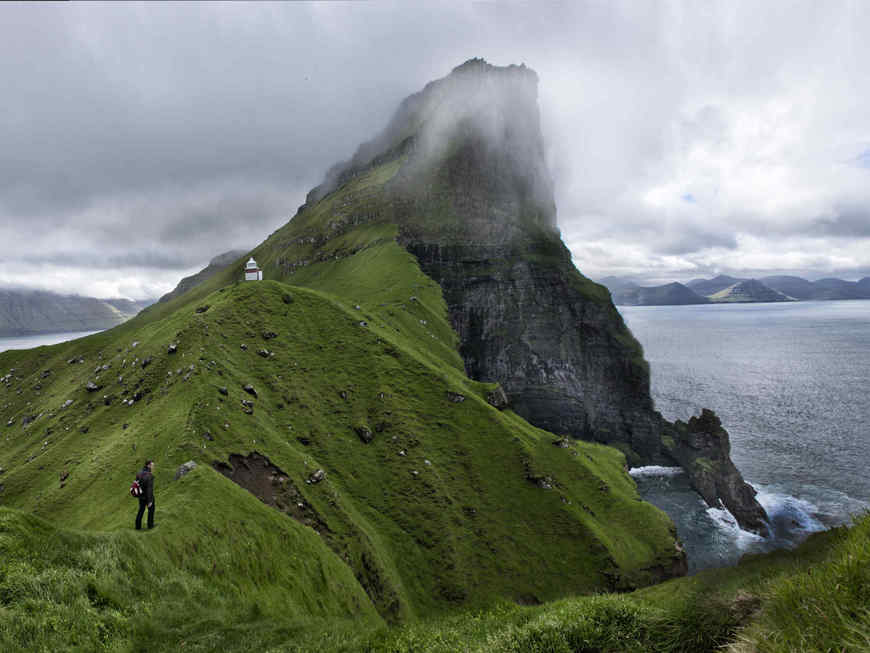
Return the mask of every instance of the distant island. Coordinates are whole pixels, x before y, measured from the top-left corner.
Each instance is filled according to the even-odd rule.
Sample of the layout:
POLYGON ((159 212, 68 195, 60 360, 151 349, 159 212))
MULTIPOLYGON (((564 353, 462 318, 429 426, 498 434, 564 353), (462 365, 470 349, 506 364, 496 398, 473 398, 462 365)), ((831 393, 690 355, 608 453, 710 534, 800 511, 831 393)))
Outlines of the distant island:
POLYGON ((832 278, 811 281, 797 276, 769 276, 758 279, 736 278, 724 274, 711 279, 693 279, 685 284, 676 282, 650 287, 642 286, 624 277, 607 277, 598 281, 610 290, 614 304, 620 305, 677 305, 723 303, 746 303, 824 300, 870 299, 870 276, 855 282, 832 278))
POLYGON ((154 300, 134 301, 125 298, 103 299, 73 295, 65 295, 39 290, 0 289, 0 337, 18 336, 51 333, 104 330, 118 325, 135 315, 145 307, 151 304, 154 300))

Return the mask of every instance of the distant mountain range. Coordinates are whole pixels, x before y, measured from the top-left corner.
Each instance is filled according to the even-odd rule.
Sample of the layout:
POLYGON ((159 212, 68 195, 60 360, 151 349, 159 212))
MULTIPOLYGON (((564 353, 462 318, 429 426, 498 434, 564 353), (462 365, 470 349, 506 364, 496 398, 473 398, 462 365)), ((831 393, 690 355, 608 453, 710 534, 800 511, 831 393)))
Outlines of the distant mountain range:
POLYGON ((726 303, 773 302, 808 300, 870 299, 870 276, 855 282, 832 278, 811 281, 795 276, 769 276, 758 279, 749 279, 720 275, 712 279, 694 279, 684 284, 676 282, 658 286, 644 287, 628 279, 610 276, 600 280, 611 292, 614 303, 620 305, 670 305, 726 303))
POLYGON ((102 299, 72 295, 63 295, 46 291, 0 289, 0 336, 11 336, 78 331, 95 331, 110 328, 125 321, 154 301, 150 300, 136 302, 128 299, 102 299))
MULTIPOLYGON (((155 300, 134 301, 122 298, 108 299, 61 294, 38 290, 0 289, 0 337, 83 331, 98 331, 114 327, 136 315, 144 308, 152 304, 155 300)), ((182 279, 174 290, 157 300, 165 302, 200 284, 244 255, 245 250, 233 250, 214 257, 209 265, 198 273, 182 279)))

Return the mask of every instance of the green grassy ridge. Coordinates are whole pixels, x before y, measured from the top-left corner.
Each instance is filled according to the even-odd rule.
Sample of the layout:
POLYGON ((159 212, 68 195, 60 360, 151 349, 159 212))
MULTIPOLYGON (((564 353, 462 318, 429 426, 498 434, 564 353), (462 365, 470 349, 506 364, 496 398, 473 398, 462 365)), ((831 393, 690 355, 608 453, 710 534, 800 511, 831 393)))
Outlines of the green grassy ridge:
POLYGON ((413 333, 429 334, 411 311, 427 311, 429 286, 408 307, 406 321, 359 323, 359 311, 321 292, 264 282, 230 286, 205 298, 210 308, 201 315, 189 307, 114 339, 105 334, 30 352, 6 352, 0 364, 18 367, 13 385, 2 395, 4 420, 30 411, 46 413, 25 429, 19 422, 4 432, 3 502, 70 526, 104 531, 129 529, 134 506, 125 493, 131 476, 145 456, 158 459, 158 522, 174 519, 171 471, 188 458, 206 464, 234 453, 263 452, 288 475, 331 530, 325 543, 357 574, 369 565, 383 589, 378 608, 391 619, 407 619, 440 612, 459 602, 484 605, 500 596, 549 598, 609 587, 612 583, 645 584, 655 579, 645 568, 667 563, 674 553, 669 520, 652 506, 640 502, 618 451, 582 442, 567 450, 552 446, 553 436, 533 428, 511 412, 497 412, 482 399, 491 386, 470 381, 455 366, 430 353, 418 354, 413 333), (241 413, 244 383, 253 383, 258 392, 253 416, 241 413), (525 477, 550 476, 559 484, 552 490, 540 489, 525 477), (151 391, 130 408, 118 402, 137 388, 151 391), (375 432, 375 443, 364 445, 352 429, 363 425, 375 432), (314 487, 304 481, 317 467, 327 470, 327 480, 314 487), (28 391, 45 369, 53 370, 38 396, 28 391), (92 378, 105 387, 88 394, 83 385, 92 378), (461 404, 449 402, 447 391, 465 394, 461 404), (112 365, 109 371, 94 375, 96 363, 112 365), (256 355, 263 346, 275 353, 268 359, 256 355), (116 395, 112 406, 103 406, 102 395, 116 395), (165 353, 168 343, 178 343, 178 354, 165 353), (263 331, 276 331, 279 337, 263 341, 263 331), (66 363, 72 356, 83 356, 86 363, 66 363), (56 409, 69 397, 75 402, 64 410, 56 409), (296 441, 301 435, 311 441, 307 447, 296 441), (140 361, 148 356, 153 361, 143 369, 140 361), (228 398, 216 391, 226 385, 228 398), (215 441, 202 439, 207 430, 215 441))
MULTIPOLYGON (((395 157, 366 169, 316 203, 301 207, 296 216, 251 252, 264 272, 264 277, 326 292, 349 307, 359 306, 364 320, 374 317, 391 324, 391 328, 417 352, 463 371, 464 365, 458 352, 458 338, 446 318, 446 306, 439 285, 421 271, 414 256, 395 243, 400 229, 426 232, 443 244, 454 242, 450 235, 452 229, 462 245, 462 218, 452 210, 450 179, 444 176, 447 166, 428 163, 435 177, 424 202, 417 203, 415 214, 400 211, 402 178, 414 164, 407 154, 398 151, 395 157)), ((613 306, 606 288, 586 278, 571 264, 570 255, 556 232, 541 227, 535 220, 521 220, 526 238, 511 245, 516 251, 503 259, 488 262, 500 270, 525 262, 557 267, 585 300, 603 305, 617 327, 614 339, 625 349, 638 374, 648 374, 648 367, 640 347, 613 306)), ((179 308, 203 302, 208 294, 242 279, 241 267, 247 255, 200 286, 173 300, 147 308, 130 325, 144 324, 166 316, 179 308)))
MULTIPOLYGON (((281 280, 319 290, 324 290, 348 301, 358 303, 357 290, 370 297, 369 307, 375 305, 377 290, 369 281, 373 274, 373 270, 366 270, 338 286, 331 278, 332 268, 319 263, 333 263, 352 256, 360 251, 395 239, 396 227, 391 221, 392 214, 384 186, 398 171, 405 159, 400 155, 358 175, 311 206, 303 206, 291 220, 271 234, 262 244, 200 285, 169 301, 150 306, 122 326, 132 332, 144 325, 164 318, 184 307, 193 306, 218 289, 241 282, 244 264, 249 256, 255 257, 267 280, 281 280), (302 270, 305 274, 295 278, 302 270)), ((394 282, 404 283, 405 288, 413 289, 416 283, 432 287, 433 283, 413 265, 391 270, 394 282)), ((438 297, 432 297, 433 308, 438 309, 444 304, 438 291, 438 297)), ((388 292, 386 298, 393 298, 394 292, 388 292)), ((410 295, 404 293, 401 298, 407 300, 410 295)))

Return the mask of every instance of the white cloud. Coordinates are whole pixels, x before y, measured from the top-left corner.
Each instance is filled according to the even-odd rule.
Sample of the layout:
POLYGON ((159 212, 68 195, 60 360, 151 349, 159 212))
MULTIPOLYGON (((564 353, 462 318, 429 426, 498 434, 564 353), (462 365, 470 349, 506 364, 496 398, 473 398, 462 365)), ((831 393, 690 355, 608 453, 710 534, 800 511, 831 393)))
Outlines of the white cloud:
POLYGON ((383 127, 400 100, 471 56, 482 56, 499 65, 524 62, 539 72, 542 121, 554 178, 561 230, 581 271, 593 277, 627 273, 666 280, 729 270, 790 270, 817 277, 833 271, 852 279, 870 270, 870 65, 870 2, 808 2, 490 4, 322 3, 304 4, 74 5, 48 9, 38 5, 0 6, 0 76, 7 90, 0 130, 0 283, 13 283, 21 266, 39 266, 43 287, 108 295, 164 290, 187 270, 228 249, 253 245, 288 218, 330 165, 346 157, 383 127), (96 257, 109 262, 95 269, 87 263, 96 257))

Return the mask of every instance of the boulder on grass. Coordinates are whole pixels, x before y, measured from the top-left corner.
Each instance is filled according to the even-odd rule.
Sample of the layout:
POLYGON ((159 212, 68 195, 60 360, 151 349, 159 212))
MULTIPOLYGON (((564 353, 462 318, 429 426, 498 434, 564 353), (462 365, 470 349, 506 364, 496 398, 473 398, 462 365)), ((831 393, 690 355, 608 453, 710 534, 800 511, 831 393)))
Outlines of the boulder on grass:
POLYGON ((197 464, 192 460, 182 464, 177 470, 175 476, 175 480, 179 479, 183 476, 191 471, 196 468, 197 464))

